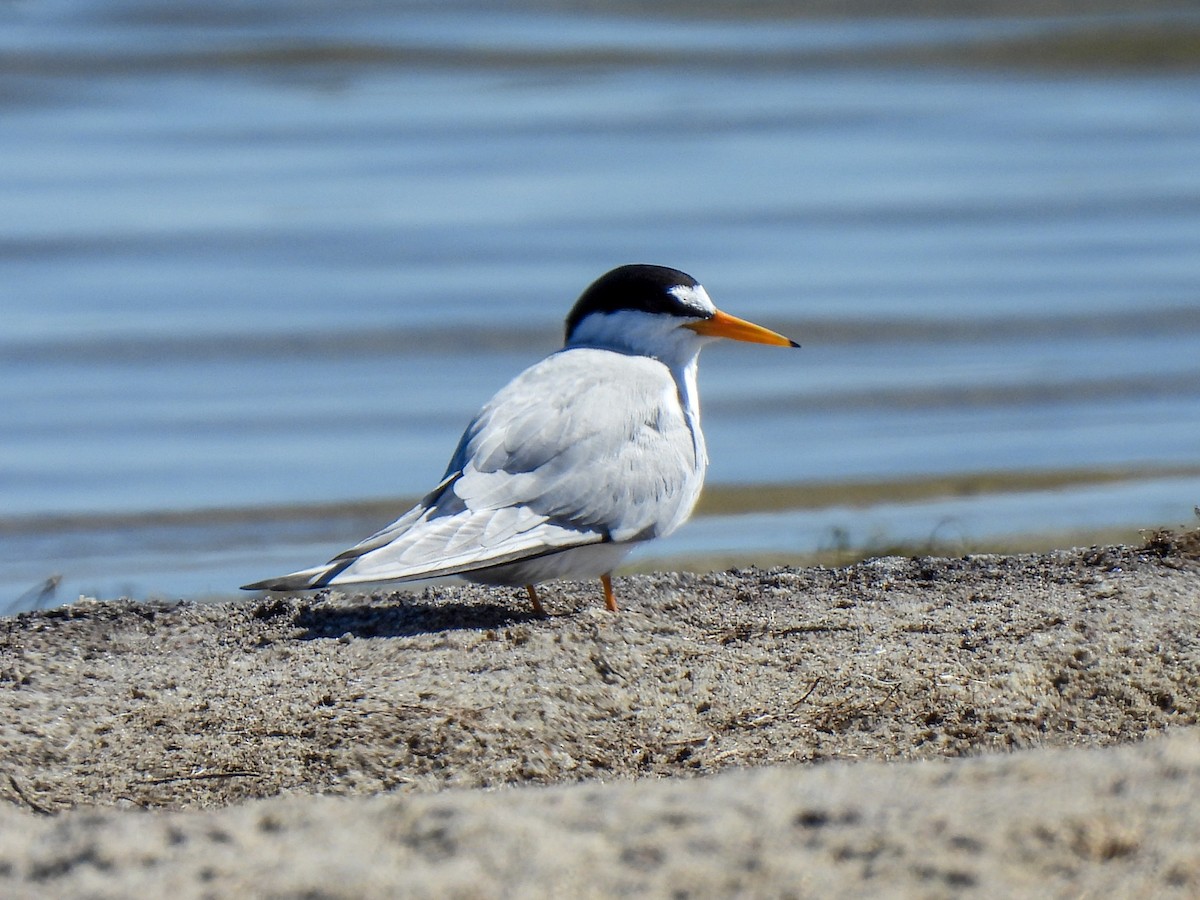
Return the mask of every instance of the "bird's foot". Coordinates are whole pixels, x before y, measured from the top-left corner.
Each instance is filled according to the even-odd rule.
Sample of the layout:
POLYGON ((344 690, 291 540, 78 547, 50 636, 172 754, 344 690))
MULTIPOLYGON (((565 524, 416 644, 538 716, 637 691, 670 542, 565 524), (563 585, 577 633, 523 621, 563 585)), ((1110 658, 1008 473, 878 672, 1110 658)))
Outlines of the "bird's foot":
POLYGON ((619 610, 613 589, 610 575, 606 574, 601 576, 601 580, 604 591, 606 609, 611 612, 618 612, 619 610))
POLYGON ((534 585, 526 585, 526 589, 533 608, 534 614, 543 617, 547 615, 538 595, 534 585))

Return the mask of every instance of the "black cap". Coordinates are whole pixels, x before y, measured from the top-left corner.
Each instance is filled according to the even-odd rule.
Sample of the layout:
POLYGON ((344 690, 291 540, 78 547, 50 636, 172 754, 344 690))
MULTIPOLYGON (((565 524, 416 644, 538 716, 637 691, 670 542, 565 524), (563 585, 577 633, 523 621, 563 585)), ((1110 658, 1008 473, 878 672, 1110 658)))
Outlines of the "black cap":
POLYGON ((632 264, 619 267, 601 276, 582 293, 566 319, 566 337, 568 342, 575 329, 583 319, 594 313, 609 314, 624 310, 679 316, 683 318, 700 319, 711 317, 713 311, 687 302, 670 291, 678 287, 695 288, 700 284, 689 275, 679 270, 662 266, 643 264, 632 264))

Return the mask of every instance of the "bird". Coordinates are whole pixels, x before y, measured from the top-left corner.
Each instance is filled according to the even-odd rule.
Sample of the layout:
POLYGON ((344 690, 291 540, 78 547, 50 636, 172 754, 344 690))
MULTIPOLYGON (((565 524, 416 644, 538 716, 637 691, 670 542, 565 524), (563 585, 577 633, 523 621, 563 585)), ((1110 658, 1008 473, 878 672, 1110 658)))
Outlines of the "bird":
POLYGON ((566 318, 564 347, 517 375, 482 407, 466 428, 439 483, 412 508, 378 532, 321 565, 243 586, 244 590, 297 591, 347 585, 412 581, 452 575, 485 585, 524 587, 535 615, 547 615, 536 586, 546 580, 600 578, 606 609, 619 611, 611 577, 615 568, 637 545, 671 534, 688 519, 699 497, 708 465, 697 387, 698 353, 717 338, 785 347, 801 346, 783 335, 718 310, 699 281, 677 268, 633 263, 606 272, 583 291, 566 318))

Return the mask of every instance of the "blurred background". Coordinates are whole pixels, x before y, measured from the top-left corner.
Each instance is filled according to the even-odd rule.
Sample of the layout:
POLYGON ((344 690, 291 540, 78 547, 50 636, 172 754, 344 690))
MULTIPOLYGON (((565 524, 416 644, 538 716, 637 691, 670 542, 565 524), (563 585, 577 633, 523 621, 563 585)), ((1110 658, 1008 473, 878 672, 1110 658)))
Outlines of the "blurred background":
POLYGON ((0 611, 90 597, 228 597, 242 583, 321 561, 384 524, 438 479, 467 419, 507 378, 560 346, 562 319, 582 289, 605 270, 628 261, 666 264, 694 274, 723 308, 799 339, 802 352, 718 344, 705 352, 700 383, 712 465, 701 513, 674 537, 634 556, 634 566, 703 568, 892 552, 967 552, 1089 542, 1192 521, 1200 489, 1200 3, 738 2, 639 3, 4 0, 0 15, 0 611))

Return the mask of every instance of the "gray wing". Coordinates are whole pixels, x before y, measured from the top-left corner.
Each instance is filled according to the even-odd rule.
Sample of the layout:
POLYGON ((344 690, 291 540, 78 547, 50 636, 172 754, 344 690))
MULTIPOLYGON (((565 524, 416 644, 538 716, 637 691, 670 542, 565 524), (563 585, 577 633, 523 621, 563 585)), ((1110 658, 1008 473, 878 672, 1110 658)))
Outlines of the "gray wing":
POLYGON ((670 532, 688 515, 698 496, 705 463, 702 444, 685 417, 674 378, 664 365, 648 358, 578 347, 558 353, 522 373, 488 402, 465 431, 442 482, 407 514, 325 565, 248 587, 279 590, 376 581, 399 581, 462 573, 592 543, 646 539, 670 532))
POLYGON ((523 374, 491 400, 468 429, 451 464, 451 470, 463 473, 453 489, 473 510, 519 506, 576 529, 600 531, 615 542, 649 538, 666 532, 685 506, 684 516, 696 501, 705 463, 702 444, 683 414, 677 383, 666 366, 652 359, 596 349, 581 348, 560 352, 523 374))

